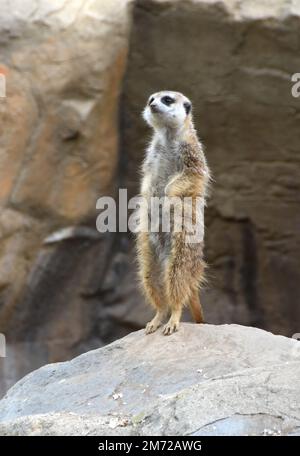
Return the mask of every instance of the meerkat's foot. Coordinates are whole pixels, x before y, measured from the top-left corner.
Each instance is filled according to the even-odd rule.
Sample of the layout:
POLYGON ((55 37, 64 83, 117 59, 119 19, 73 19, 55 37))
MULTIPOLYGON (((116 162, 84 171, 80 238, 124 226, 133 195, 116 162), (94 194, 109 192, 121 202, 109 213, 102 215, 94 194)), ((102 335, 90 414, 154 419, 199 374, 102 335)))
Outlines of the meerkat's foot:
POLYGON ((145 330, 145 333, 148 334, 154 333, 161 325, 161 322, 159 323, 154 322, 154 319, 147 323, 145 330))
POLYGON ((154 332, 161 326, 162 322, 162 315, 159 313, 157 313, 153 319, 149 322, 147 324, 145 330, 146 334, 149 334, 154 332))
POLYGON ((164 327, 163 330, 163 334, 166 335, 170 335, 175 332, 178 331, 179 327, 179 320, 175 320, 171 318, 170 319, 164 327))

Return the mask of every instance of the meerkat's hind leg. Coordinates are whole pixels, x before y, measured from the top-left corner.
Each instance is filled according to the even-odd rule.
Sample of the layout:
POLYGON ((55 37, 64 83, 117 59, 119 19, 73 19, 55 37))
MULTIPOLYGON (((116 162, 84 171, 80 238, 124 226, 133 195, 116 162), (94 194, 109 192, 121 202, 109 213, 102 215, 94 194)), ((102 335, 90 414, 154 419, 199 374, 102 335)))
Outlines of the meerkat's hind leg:
POLYGON ((181 242, 179 242, 176 250, 179 254, 173 254, 173 258, 176 258, 176 261, 172 260, 167 267, 165 273, 165 281, 166 297, 171 311, 171 315, 163 330, 163 335, 169 335, 177 331, 178 331, 183 307, 186 303, 190 301, 191 293, 190 281, 188 280, 187 273, 184 261, 180 261, 180 252, 181 242))
POLYGON ((162 324, 163 320, 165 316, 165 311, 162 309, 158 309, 154 317, 151 321, 147 323, 145 330, 146 334, 149 334, 155 332, 162 324))
POLYGON ((162 322, 165 317, 167 309, 164 303, 162 294, 161 290, 157 289, 153 284, 153 277, 149 278, 144 279, 144 289, 146 293, 148 300, 152 306, 156 309, 156 313, 154 317, 151 321, 147 323, 145 330, 146 334, 154 333, 162 324, 162 322))
POLYGON ((188 297, 188 291, 186 288, 184 283, 174 276, 173 276, 171 281, 168 277, 167 292, 167 296, 171 312, 171 316, 166 324, 163 329, 163 335, 169 335, 177 331, 178 331, 184 303, 188 297))
POLYGON ((172 312, 170 317, 163 329, 163 334, 166 335, 170 335, 175 332, 178 331, 182 312, 182 306, 178 306, 176 309, 172 309, 172 312))

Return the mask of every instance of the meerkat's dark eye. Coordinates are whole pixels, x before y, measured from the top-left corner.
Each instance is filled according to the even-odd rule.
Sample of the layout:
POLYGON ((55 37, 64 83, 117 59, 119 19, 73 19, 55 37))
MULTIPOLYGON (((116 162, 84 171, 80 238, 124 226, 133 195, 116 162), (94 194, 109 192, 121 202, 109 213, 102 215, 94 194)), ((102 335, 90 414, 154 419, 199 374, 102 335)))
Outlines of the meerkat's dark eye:
POLYGON ((191 103, 189 102, 184 102, 184 105, 183 103, 187 116, 190 112, 191 110, 191 103))
POLYGON ((154 101, 154 97, 151 97, 148 103, 150 106, 153 101, 154 101))
POLYGON ((165 96, 161 98, 161 102, 166 105, 169 106, 174 103, 175 103, 175 101, 172 97, 168 96, 165 96))

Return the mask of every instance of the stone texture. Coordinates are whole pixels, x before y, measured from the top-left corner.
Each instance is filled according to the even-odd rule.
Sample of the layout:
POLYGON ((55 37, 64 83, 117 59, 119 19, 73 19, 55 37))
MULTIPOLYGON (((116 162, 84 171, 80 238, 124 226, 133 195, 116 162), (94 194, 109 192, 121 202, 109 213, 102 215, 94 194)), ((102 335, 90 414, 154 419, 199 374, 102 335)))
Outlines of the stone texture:
POLYGON ((298 341, 274 335, 258 329, 236 325, 200 325, 184 323, 179 332, 169 337, 162 336, 161 330, 147 337, 143 331, 135 332, 103 348, 89 352, 70 361, 45 366, 27 376, 12 387, 0 404, 0 435, 258 435, 279 435, 300 434, 300 382, 300 345, 298 341))
POLYGON ((128 187, 131 195, 138 190, 138 170, 149 133, 139 115, 149 94, 167 87, 185 92, 194 101, 196 125, 207 148, 207 157, 215 180, 206 218, 206 255, 209 265, 209 285, 202 295, 207 322, 251 324, 289 336, 299 331, 300 268, 299 153, 299 99, 291 97, 291 75, 300 69, 299 38, 300 2, 283 0, 264 1, 254 0, 126 0, 54 1, 6 0, 1 3, 0 34, 0 72, 7 75, 7 99, 0 98, 0 332, 6 335, 8 356, 0 361, 0 396, 18 379, 28 372, 46 363, 66 360, 111 341, 143 326, 151 314, 137 288, 132 237, 124 233, 99 236, 95 230, 96 200, 102 195, 114 195, 119 187, 128 187))

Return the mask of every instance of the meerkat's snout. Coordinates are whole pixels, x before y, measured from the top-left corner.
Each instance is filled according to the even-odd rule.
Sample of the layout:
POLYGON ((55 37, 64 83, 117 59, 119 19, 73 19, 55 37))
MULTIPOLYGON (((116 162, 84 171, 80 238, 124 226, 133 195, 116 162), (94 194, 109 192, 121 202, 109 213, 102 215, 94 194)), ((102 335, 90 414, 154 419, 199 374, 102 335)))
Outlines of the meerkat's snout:
POLYGON ((151 105, 155 100, 156 99, 152 96, 151 96, 148 103, 149 105, 150 107, 151 105))
POLYGON ((148 107, 149 107, 152 114, 156 114, 159 113, 158 100, 156 100, 154 96, 151 96, 145 109, 146 112, 147 108, 148 107))
POLYGON ((153 102, 148 106, 150 106, 151 112, 152 113, 154 114, 159 112, 159 109, 157 104, 153 102))

